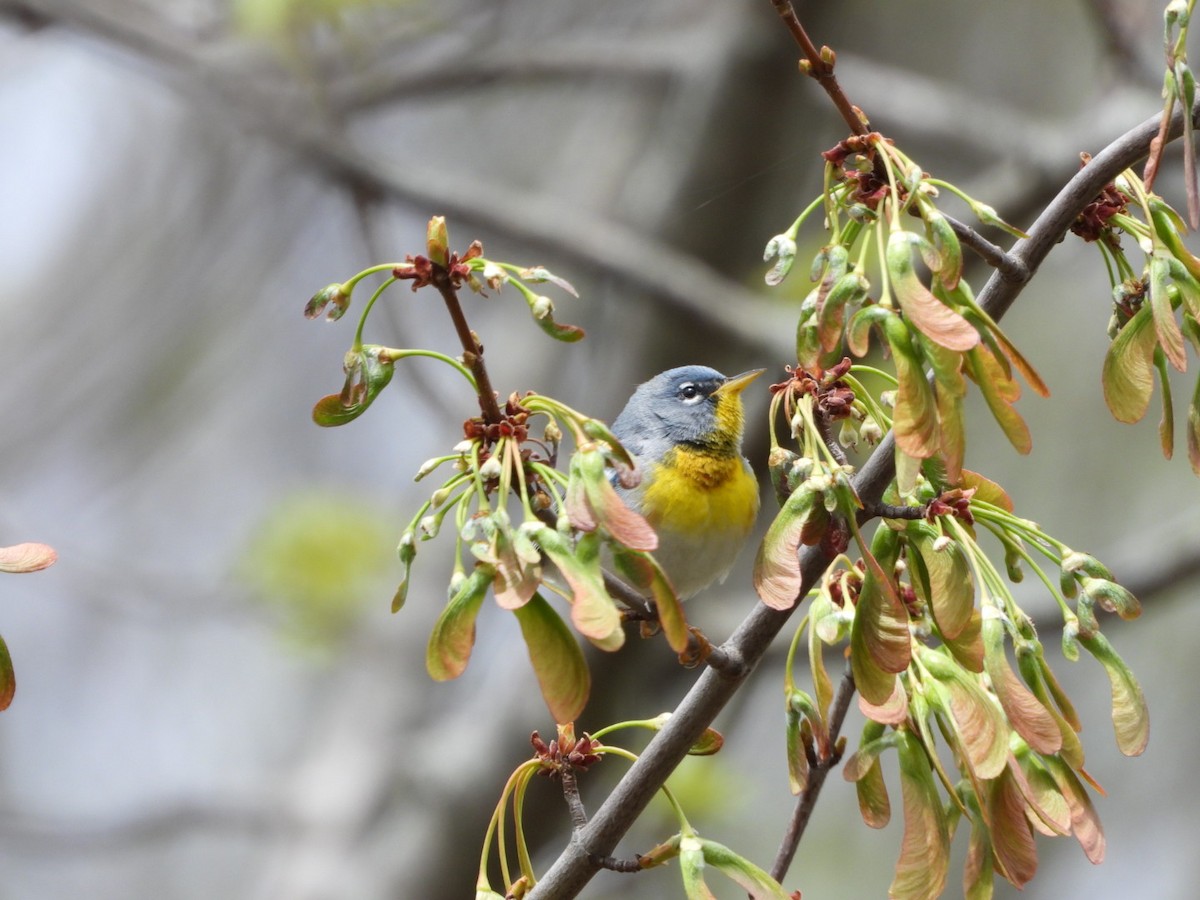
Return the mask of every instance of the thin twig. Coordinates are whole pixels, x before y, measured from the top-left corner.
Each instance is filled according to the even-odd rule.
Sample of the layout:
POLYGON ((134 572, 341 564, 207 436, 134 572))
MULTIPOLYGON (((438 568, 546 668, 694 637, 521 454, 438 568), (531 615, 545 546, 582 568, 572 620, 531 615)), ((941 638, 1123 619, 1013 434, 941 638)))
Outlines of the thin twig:
POLYGON ((469 326, 458 299, 457 291, 450 279, 448 270, 434 263, 432 282, 442 296, 451 318, 463 349, 463 362, 471 371, 477 384, 479 405, 485 423, 494 424, 502 421, 496 394, 491 385, 484 361, 482 344, 469 326))
POLYGON ((840 762, 842 755, 837 748, 839 735, 849 708, 855 688, 852 672, 847 668, 833 701, 829 722, 829 749, 824 757, 817 759, 815 764, 810 767, 808 783, 800 795, 771 870, 771 876, 781 883, 789 869, 800 841, 811 818, 816 802, 829 772, 840 762))
POLYGON ((943 213, 944 217, 959 239, 961 243, 973 251, 999 272, 1006 280, 1021 284, 1026 283, 1033 275, 1026 264, 1019 259, 1004 251, 1001 247, 989 241, 968 225, 950 216, 943 213))
POLYGON ((577 831, 585 827, 588 821, 586 810, 582 802, 575 773, 570 765, 563 765, 559 772, 564 796, 567 804, 570 818, 573 826, 577 831))
POLYGON ((832 61, 828 61, 815 46, 796 15, 791 0, 771 0, 772 4, 804 54, 810 66, 806 74, 815 79, 826 92, 853 134, 866 135, 870 130, 861 111, 850 102, 836 78, 832 61))

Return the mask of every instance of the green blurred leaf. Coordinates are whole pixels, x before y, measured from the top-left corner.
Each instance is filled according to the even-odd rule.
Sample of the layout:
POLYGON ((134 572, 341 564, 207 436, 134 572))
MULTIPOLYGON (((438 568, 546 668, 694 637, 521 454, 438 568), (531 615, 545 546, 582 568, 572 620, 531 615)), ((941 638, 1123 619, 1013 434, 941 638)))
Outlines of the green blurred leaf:
POLYGON ((563 724, 574 721, 584 709, 590 692, 590 674, 580 646, 558 614, 540 594, 534 594, 530 601, 514 610, 545 702, 556 723, 563 724))
POLYGON ((475 621, 493 578, 494 573, 490 566, 479 564, 467 577, 457 593, 446 605, 435 624, 427 646, 426 659, 427 670, 434 680, 441 681, 457 678, 466 668, 475 640, 475 621))
POLYGON ((1154 383, 1153 355, 1157 342, 1150 304, 1144 304, 1123 327, 1111 344, 1106 354, 1102 371, 1102 385, 1106 403, 1113 416, 1120 422, 1131 423, 1139 421, 1144 415, 1148 406, 1154 383))
POLYGON ((249 586, 255 599, 267 605, 278 619, 284 636, 306 650, 326 651, 334 646, 359 620, 368 602, 386 589, 386 582, 393 578, 392 561, 394 526, 393 518, 363 499, 317 490, 284 496, 255 524, 235 563, 236 579, 249 586))
POLYGON ((4 639, 0 636, 0 711, 7 709, 12 703, 16 688, 15 673, 10 653, 4 639))

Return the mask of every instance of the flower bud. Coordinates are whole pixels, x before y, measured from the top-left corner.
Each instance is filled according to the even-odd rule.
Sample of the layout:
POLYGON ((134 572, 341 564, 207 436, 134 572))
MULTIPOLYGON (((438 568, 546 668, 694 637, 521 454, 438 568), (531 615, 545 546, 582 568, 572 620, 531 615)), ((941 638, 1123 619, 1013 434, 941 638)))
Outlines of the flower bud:
POLYGON ((481 464, 478 471, 481 478, 487 481, 497 479, 501 476, 502 470, 502 466, 500 460, 495 456, 491 456, 481 464))
POLYGON ((545 320, 551 318, 554 311, 554 305, 551 299, 543 295, 538 295, 531 301, 530 306, 534 318, 538 320, 545 320))

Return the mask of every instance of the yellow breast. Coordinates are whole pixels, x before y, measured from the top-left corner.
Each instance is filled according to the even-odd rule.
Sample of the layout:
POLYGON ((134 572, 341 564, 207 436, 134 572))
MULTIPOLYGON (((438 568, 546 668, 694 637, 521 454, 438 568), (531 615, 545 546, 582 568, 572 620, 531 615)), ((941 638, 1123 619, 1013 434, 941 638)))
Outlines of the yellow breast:
POLYGON ((754 524, 759 506, 758 484, 741 455, 718 456, 681 446, 669 451, 649 475, 642 494, 640 509, 659 535, 660 547, 655 554, 681 597, 688 597, 727 573, 754 524))

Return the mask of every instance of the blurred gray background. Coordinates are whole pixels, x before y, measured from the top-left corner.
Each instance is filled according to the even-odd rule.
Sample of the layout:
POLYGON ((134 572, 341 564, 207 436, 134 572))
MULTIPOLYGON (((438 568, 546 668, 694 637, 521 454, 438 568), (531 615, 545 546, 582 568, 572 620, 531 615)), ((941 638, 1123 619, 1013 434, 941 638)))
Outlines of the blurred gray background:
MULTIPOLYGON (((547 265, 580 288, 580 300, 556 296, 560 317, 589 330, 580 346, 545 340, 512 291, 468 305, 499 391, 538 389, 603 417, 614 416, 636 383, 671 365, 702 361, 728 372, 786 363, 805 264, 774 294, 762 287, 762 248, 819 189, 821 151, 845 135, 826 101, 796 73, 796 53, 766 0, 512 0, 480 4, 449 0, 0 0, 0 351, 3 362, 0 542, 48 541, 61 556, 50 571, 1 580, 0 627, 14 657, 20 690, 0 722, 0 900, 167 898, 338 899, 471 897, 482 833, 507 773, 527 755, 529 731, 553 732, 510 618, 485 607, 472 665, 457 683, 432 684, 423 670, 424 641, 443 600, 448 545, 423 546, 407 608, 389 616, 398 533, 431 487, 410 481, 420 462, 453 446, 473 405, 459 378, 426 360, 408 361, 369 414, 345 428, 321 431, 308 418, 315 399, 337 390, 356 315, 337 325, 305 321, 301 308, 317 287, 421 249, 428 215, 447 214, 455 248, 479 237, 492 258, 547 265)), ((1005 324, 1055 392, 1020 403, 1034 433, 1034 456, 1019 458, 979 408, 967 464, 1008 486, 1022 513, 1144 590, 1144 618, 1106 631, 1143 682, 1155 723, 1145 756, 1121 759, 1110 733, 1107 680, 1098 664, 1051 659, 1084 716, 1088 768, 1109 791, 1097 804, 1109 837, 1109 860, 1093 868, 1072 839, 1040 840, 1041 871, 1022 897, 1191 897, 1198 826, 1195 578, 1200 487, 1184 459, 1161 460, 1152 420, 1131 429, 1108 418, 1098 386, 1110 301, 1097 251, 1070 238, 1053 254, 1005 324)), ((846 2, 798 6, 815 39, 835 46, 846 91, 918 161, 1025 225, 1079 160, 1160 108, 1161 4, 1143 0, 846 2)), ((718 723, 729 739, 720 757, 686 764, 678 787, 698 828, 768 867, 790 810, 783 753, 780 646, 718 723)), ((852 788, 832 777, 786 884, 809 898, 883 897, 899 842, 900 822, 874 833, 860 822, 852 788)), ((634 642, 615 659, 593 654, 596 695, 579 728, 670 710, 692 682, 657 642, 634 642)), ((453 331, 431 298, 399 288, 370 321, 368 341, 454 350, 453 331)), ((711 637, 723 638, 752 605, 747 551, 727 585, 696 600, 688 612, 711 637)), ((530 800, 539 866, 553 858, 569 827, 554 786, 537 783, 530 800)), ((679 897, 675 867, 633 877, 603 874, 586 897, 679 897)), ((621 851, 643 851, 674 829, 654 806, 621 851)), ((584 782, 584 802, 597 805, 621 764, 613 760, 584 782)), ((1181 206, 1175 151, 1159 188, 1181 206)), ((752 423, 749 452, 762 461, 767 429, 752 423)), ((947 896, 960 894, 961 834, 947 896)), ((750 401, 761 424, 766 391, 750 401)))

